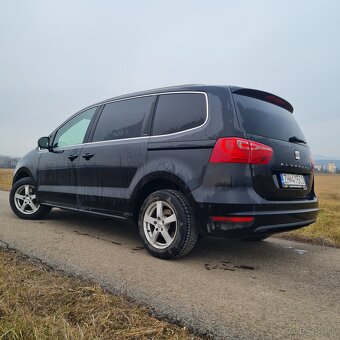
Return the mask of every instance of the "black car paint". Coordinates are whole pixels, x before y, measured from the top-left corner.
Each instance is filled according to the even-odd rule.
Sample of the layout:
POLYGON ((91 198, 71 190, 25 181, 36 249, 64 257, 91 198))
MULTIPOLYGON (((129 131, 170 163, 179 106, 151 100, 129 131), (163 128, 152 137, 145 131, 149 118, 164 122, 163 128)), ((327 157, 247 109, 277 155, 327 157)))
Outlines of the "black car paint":
MULTIPOLYGON (((195 85, 153 90, 118 97, 93 105, 98 107, 82 144, 68 148, 46 151, 38 148, 30 152, 19 161, 14 177, 14 182, 26 175, 32 176, 37 185, 37 196, 40 203, 114 217, 127 218, 136 218, 136 207, 140 202, 140 193, 153 183, 164 183, 169 184, 185 193, 197 212, 198 226, 201 233, 210 234, 245 236, 254 233, 270 233, 298 228, 314 222, 318 211, 313 185, 314 181, 309 159, 310 152, 307 146, 249 134, 240 127, 236 109, 232 96, 232 91, 240 88, 225 86, 199 86, 195 85), (104 104, 111 101, 127 99, 133 97, 183 91, 204 92, 208 99, 208 120, 200 127, 179 133, 160 136, 150 136, 155 105, 145 119, 141 138, 90 143, 94 130, 104 104), (217 138, 230 136, 235 137, 248 138, 270 146, 274 149, 274 158, 269 166, 242 164, 212 164, 208 161, 217 138), (282 190, 277 179, 278 174, 284 171, 304 174, 308 190, 282 190), (220 223, 212 223, 210 217, 216 215, 255 216, 254 222, 242 224, 220 223), (300 150, 301 161, 297 162, 293 157, 293 150, 300 150), (91 154, 91 158, 87 159, 85 154, 91 154)), ((57 129, 50 135, 52 141, 57 129)))

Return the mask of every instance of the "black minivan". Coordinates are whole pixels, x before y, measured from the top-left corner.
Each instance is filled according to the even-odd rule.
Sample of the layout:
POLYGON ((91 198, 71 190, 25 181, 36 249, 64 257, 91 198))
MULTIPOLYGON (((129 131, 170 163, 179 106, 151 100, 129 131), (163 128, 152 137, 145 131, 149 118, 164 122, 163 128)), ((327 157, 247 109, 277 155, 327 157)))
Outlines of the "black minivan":
POLYGON ((318 205, 314 190, 313 162, 310 150, 303 134, 293 115, 293 106, 278 96, 258 90, 229 86, 187 85, 140 92, 113 98, 88 107, 75 114, 48 136, 39 139, 38 147, 20 159, 15 171, 10 198, 11 208, 17 216, 26 219, 41 219, 54 207, 99 215, 133 220, 138 224, 139 232, 145 246, 153 256, 169 259, 182 256, 190 252, 200 235, 215 235, 253 240, 261 240, 275 233, 296 229, 315 222, 318 211, 318 205))

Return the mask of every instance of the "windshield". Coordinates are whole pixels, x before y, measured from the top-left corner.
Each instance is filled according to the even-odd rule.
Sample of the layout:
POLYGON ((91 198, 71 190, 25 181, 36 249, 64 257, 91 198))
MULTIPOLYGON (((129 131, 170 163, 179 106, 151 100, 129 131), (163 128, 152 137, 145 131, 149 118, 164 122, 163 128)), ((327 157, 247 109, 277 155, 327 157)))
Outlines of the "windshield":
POLYGON ((276 105, 254 98, 233 93, 233 95, 238 109, 239 119, 241 127, 246 131, 252 134, 288 141, 297 141, 297 140, 306 141, 303 133, 293 115, 285 109, 276 105), (293 140, 292 137, 297 137, 293 140))

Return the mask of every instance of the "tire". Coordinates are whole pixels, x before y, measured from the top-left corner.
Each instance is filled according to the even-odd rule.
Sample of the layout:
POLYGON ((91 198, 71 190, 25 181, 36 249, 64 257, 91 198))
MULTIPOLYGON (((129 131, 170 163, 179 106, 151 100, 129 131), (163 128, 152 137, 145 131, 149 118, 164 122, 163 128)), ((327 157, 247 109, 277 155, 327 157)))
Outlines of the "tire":
POLYGON ((30 220, 40 219, 44 218, 51 210, 51 207, 41 205, 36 201, 35 190, 35 183, 30 177, 26 177, 19 180, 15 182, 10 192, 9 201, 12 211, 19 217, 23 219, 32 219, 30 220))
POLYGON ((263 235, 258 235, 245 238, 243 238, 243 240, 248 241, 255 242, 259 242, 264 240, 265 239, 266 239, 273 235, 271 234, 261 234, 263 235))
POLYGON ((160 190, 153 193, 145 199, 140 210, 138 223, 139 233, 146 248, 153 256, 163 259, 169 259, 178 258, 189 253, 195 245, 198 237, 198 234, 195 228, 194 217, 192 209, 186 197, 181 192, 173 190, 160 190))

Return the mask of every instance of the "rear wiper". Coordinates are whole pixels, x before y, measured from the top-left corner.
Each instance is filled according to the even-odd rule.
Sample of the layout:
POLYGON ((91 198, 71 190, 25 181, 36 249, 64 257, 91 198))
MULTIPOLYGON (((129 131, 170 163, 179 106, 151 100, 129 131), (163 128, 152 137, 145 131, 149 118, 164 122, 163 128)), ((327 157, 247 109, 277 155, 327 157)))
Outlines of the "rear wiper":
POLYGON ((307 142, 303 140, 298 138, 295 136, 289 138, 289 142, 296 143, 302 143, 306 144, 307 142))

